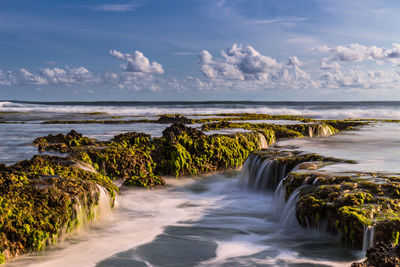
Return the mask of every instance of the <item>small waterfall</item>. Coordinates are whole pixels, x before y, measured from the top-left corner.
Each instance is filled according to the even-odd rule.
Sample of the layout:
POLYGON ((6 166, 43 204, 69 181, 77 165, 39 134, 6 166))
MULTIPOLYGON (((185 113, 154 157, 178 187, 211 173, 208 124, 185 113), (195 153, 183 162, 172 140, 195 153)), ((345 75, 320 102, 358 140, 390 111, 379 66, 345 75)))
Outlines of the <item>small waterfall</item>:
POLYGON ((371 247, 373 246, 374 238, 374 227, 372 226, 364 226, 363 235, 363 240, 362 251, 365 252, 371 247))
POLYGON ((258 133, 260 141, 260 149, 264 149, 268 148, 268 143, 264 135, 260 133, 258 133))
POLYGON ((330 136, 334 134, 334 131, 328 125, 324 124, 316 124, 308 127, 308 136, 311 137, 317 136, 321 136, 325 137, 330 136))
POLYGON ((241 184, 247 184, 249 188, 257 190, 267 191, 271 191, 276 189, 280 182, 287 174, 287 168, 286 164, 275 160, 265 160, 255 155, 251 155, 245 162, 243 166, 242 171, 240 175, 239 180, 241 184))
POLYGON ((309 126, 308 129, 308 135, 309 137, 313 137, 314 135, 314 127, 313 126, 309 126))
POLYGON ((275 218, 278 219, 279 219, 285 207, 285 190, 283 184, 284 179, 282 179, 279 184, 275 191, 273 200, 272 205, 273 203, 273 213, 275 218))
POLYGON ((288 200, 285 204, 282 212, 281 213, 279 222, 282 228, 286 228, 290 227, 297 226, 299 225, 297 220, 296 211, 296 204, 300 196, 300 190, 305 187, 303 186, 298 187, 300 188, 295 189, 295 190, 290 196, 288 200))
MULTIPOLYGON (((76 214, 76 218, 69 231, 73 230, 75 232, 79 232, 87 230, 89 228, 90 224, 98 222, 100 220, 102 221, 110 219, 112 215, 112 207, 111 209, 112 200, 107 190, 103 187, 99 185, 96 185, 98 190, 99 195, 98 200, 96 205, 87 210, 84 206, 79 199, 76 198, 75 210, 76 214)), ((60 235, 62 240, 65 234, 63 233, 60 235)))
POLYGON ((112 211, 111 207, 112 203, 112 200, 109 193, 108 192, 105 188, 99 185, 97 185, 97 187, 99 191, 99 196, 98 203, 94 210, 94 219, 99 219, 106 220, 110 219, 112 215, 112 211))
POLYGON ((75 227, 77 231, 87 228, 88 224, 88 218, 87 214, 80 201, 78 199, 76 206, 76 223, 75 227))
POLYGON ((334 133, 331 128, 327 125, 323 124, 324 125, 319 125, 319 136, 330 136, 334 134, 334 133))

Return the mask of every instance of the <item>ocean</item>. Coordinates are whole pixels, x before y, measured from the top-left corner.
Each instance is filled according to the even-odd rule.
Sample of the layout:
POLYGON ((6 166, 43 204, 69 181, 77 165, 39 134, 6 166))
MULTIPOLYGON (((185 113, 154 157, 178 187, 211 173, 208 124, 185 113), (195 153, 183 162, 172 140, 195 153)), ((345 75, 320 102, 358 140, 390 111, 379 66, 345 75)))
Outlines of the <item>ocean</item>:
MULTIPOLYGON (((340 244, 338 237, 317 230, 303 229, 295 222, 282 224, 282 219, 276 213, 276 197, 273 192, 262 192, 248 188, 240 182, 241 170, 232 170, 227 172, 177 179, 167 177, 168 187, 157 190, 146 190, 124 187, 117 199, 117 207, 105 213, 99 220, 76 231, 59 244, 39 253, 23 256, 6 264, 5 266, 247 266, 348 266, 353 261, 363 259, 363 253, 340 244)), ((257 113, 298 115, 318 119, 373 119, 400 120, 400 102, 174 102, 66 102, 48 103, 9 101, 1 101, 0 107, 0 141, 0 163, 11 164, 31 157, 38 152, 31 142, 37 137, 51 134, 66 133, 73 129, 92 138, 106 140, 117 134, 130 131, 144 132, 158 137, 169 124, 149 123, 106 124, 102 123, 46 124, 41 123, 57 120, 98 120, 137 120, 141 119, 156 120, 159 114, 180 114, 193 118, 202 118, 210 114, 229 113, 257 113)), ((323 167, 329 171, 400 173, 400 124, 396 122, 385 122, 377 121, 358 130, 342 132, 335 136, 281 140, 276 145, 291 145, 302 151, 357 161, 357 164, 337 164, 323 167)))

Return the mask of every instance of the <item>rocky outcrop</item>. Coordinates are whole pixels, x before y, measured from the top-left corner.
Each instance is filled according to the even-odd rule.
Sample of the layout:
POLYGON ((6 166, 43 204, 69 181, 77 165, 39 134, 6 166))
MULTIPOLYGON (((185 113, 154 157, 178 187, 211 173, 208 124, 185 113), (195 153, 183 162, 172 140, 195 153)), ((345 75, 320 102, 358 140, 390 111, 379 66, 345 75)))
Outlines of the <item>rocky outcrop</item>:
POLYGON ((57 151, 61 153, 65 153, 70 151, 72 147, 74 147, 94 145, 94 140, 84 136, 72 129, 68 134, 65 135, 61 133, 56 135, 49 134, 48 136, 36 138, 32 143, 38 147, 39 152, 48 151, 57 151))
POLYGON ((398 245, 400 233, 400 176, 376 173, 364 173, 360 172, 346 173, 336 173, 319 170, 321 166, 338 162, 353 163, 355 162, 304 153, 292 147, 276 147, 261 151, 253 152, 244 166, 244 175, 248 171, 247 180, 249 187, 264 190, 282 190, 283 198, 287 200, 296 193, 295 208, 297 220, 304 228, 316 228, 340 235, 342 242, 355 248, 366 250, 376 242, 398 245))
POLYGON ((54 244, 67 233, 82 223, 79 214, 84 214, 87 220, 93 217, 94 208, 99 205, 100 197, 100 188, 105 188, 110 196, 109 206, 112 206, 117 189, 107 177, 101 174, 81 169, 73 159, 50 156, 35 156, 30 160, 26 160, 10 166, 0 165, 0 262, 31 251, 39 251, 49 244, 54 244))
POLYGON ((161 115, 158 120, 155 121, 158 123, 174 123, 189 124, 193 123, 191 119, 189 119, 186 117, 179 114, 174 114, 170 115, 161 115))
POLYGON ((373 247, 368 250, 366 255, 367 259, 365 261, 358 263, 354 263, 350 266, 355 267, 396 267, 400 266, 400 245, 393 246, 393 245, 386 244, 383 242, 379 242, 373 247))
MULTIPOLYGON (((38 155, 10 166, 0 165, 0 262, 24 253, 41 250, 47 245, 56 242, 66 233, 77 226, 82 213, 89 219, 93 217, 93 208, 99 205, 101 194, 105 189, 110 198, 111 207, 118 188, 113 185, 113 181, 120 180, 126 185, 152 188, 166 185, 162 175, 191 175, 241 166, 250 153, 259 149, 262 141, 271 144, 276 138, 304 136, 311 126, 272 126, 268 124, 245 124, 252 132, 223 135, 205 135, 202 131, 183 125, 189 122, 186 118, 179 116, 161 116, 159 122, 175 124, 165 129, 161 138, 153 138, 147 134, 132 132, 119 135, 108 141, 102 142, 86 137, 73 130, 67 134, 50 135, 35 139, 33 143, 38 147, 39 152, 52 151, 67 153, 65 157, 38 155), (266 137, 261 139, 260 134, 266 137)), ((324 160, 315 155, 299 155, 295 154, 282 158, 290 168, 301 162, 313 160, 324 160)), ((207 129, 236 126, 228 123, 203 127, 207 129)), ((288 185, 288 195, 295 184, 288 185)), ((269 161, 275 156, 270 149, 269 161)), ((397 229, 397 225, 391 225, 392 229, 397 229)), ((377 236, 381 232, 377 226, 377 236)), ((382 238, 386 238, 382 230, 382 238)), ((398 233, 393 235, 398 238, 398 233)))
POLYGON ((181 175, 193 175, 206 172, 238 167, 243 163, 251 151, 259 149, 260 143, 260 139, 257 133, 239 133, 232 135, 213 135, 209 136, 198 130, 181 124, 175 124, 163 131, 163 135, 156 145, 157 148, 151 153, 156 163, 156 173, 166 175, 180 176, 181 175))

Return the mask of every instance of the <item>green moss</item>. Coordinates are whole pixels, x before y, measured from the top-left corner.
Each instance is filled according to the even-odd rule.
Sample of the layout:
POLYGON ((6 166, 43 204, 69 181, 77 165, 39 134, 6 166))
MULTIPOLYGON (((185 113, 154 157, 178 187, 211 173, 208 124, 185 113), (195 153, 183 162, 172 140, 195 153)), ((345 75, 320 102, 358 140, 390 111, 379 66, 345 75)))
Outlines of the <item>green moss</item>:
POLYGON ((7 251, 11 256, 31 251, 40 251, 48 244, 55 243, 65 228, 74 227, 77 216, 75 206, 79 203, 87 213, 96 205, 98 200, 96 183, 102 185, 110 192, 113 200, 117 189, 107 177, 99 173, 89 172, 77 167, 75 162, 65 158, 48 156, 36 156, 29 160, 23 161, 11 166, 0 168, 0 225, 2 236, 0 236, 0 248, 7 251))
POLYGON ((356 207, 344 206, 338 209, 338 213, 339 217, 347 221, 349 220, 353 223, 355 223, 361 225, 371 225, 373 224, 373 220, 371 220, 370 215, 370 211, 368 208, 360 207, 356 207))
MULTIPOLYGON (((204 130, 231 128, 244 128, 252 132, 227 135, 206 135, 200 131, 181 124, 175 124, 165 130, 161 138, 154 138, 142 133, 127 133, 116 136, 109 141, 101 142, 84 136, 74 131, 67 134, 51 135, 35 139, 34 144, 38 146, 39 151, 50 150, 61 152, 68 152, 68 157, 36 156, 8 167, 0 163, 0 248, 12 257, 26 252, 42 250, 47 244, 55 243, 62 232, 68 231, 82 223, 82 218, 92 219, 95 214, 90 210, 97 205, 99 196, 97 185, 105 187, 113 200, 118 190, 113 184, 113 180, 122 180, 124 185, 152 188, 166 185, 161 175, 183 176, 239 167, 250 154, 260 149, 260 133, 270 145, 280 138, 308 136, 310 132, 318 132, 320 127, 328 127, 333 133, 336 129, 357 125, 349 123, 330 122, 308 125, 300 124, 283 126, 270 124, 230 123, 225 120, 279 119, 315 122, 309 119, 292 116, 273 116, 266 114, 246 114, 225 115, 221 118, 206 118, 218 122, 202 125, 204 130), (84 211, 83 216, 77 207, 84 211)), ((287 196, 300 186, 306 184, 311 184, 318 178, 320 186, 313 185, 311 190, 302 191, 297 208, 299 220, 304 223, 308 220, 317 224, 328 217, 333 219, 336 230, 345 233, 345 240, 356 240, 359 236, 361 227, 368 223, 394 221, 400 208, 400 201, 377 199, 370 187, 387 197, 389 191, 395 197, 400 189, 399 179, 392 178, 392 185, 386 186, 374 187, 359 183, 360 190, 344 194, 343 190, 354 190, 355 182, 346 177, 327 177, 305 174, 291 174, 285 183, 287 196), (379 217, 376 213, 375 206, 379 206, 380 210, 379 217)), ((268 149, 256 155, 269 160, 275 160, 291 169, 300 162, 315 161, 342 161, 313 154, 305 154, 289 152, 280 154, 273 150, 268 149)), ((157 121, 144 120, 140 121, 87 121, 87 123, 134 123, 138 122, 165 123, 176 122, 193 123, 194 121, 177 114, 163 116, 157 121)), ((78 121, 65 121, 59 123, 78 123, 78 121)))
POLYGON ((399 242, 399 235, 400 235, 399 231, 393 231, 392 233, 391 240, 392 244, 393 242, 393 246, 396 246, 399 242))
POLYGON ((34 145, 38 146, 38 149, 40 152, 46 150, 54 150, 63 153, 68 152, 74 147, 94 145, 95 140, 84 136, 76 131, 72 130, 67 134, 50 135, 43 137, 36 138, 33 142, 34 145))
POLYGON ((157 159, 155 173, 162 175, 171 175, 175 176, 186 175, 190 175, 229 168, 240 167, 251 151, 259 149, 260 140, 258 133, 246 133, 227 136, 223 135, 216 135, 208 136, 196 130, 190 130, 182 125, 174 125, 172 130, 167 130, 161 139, 158 144, 158 148, 152 152, 153 158, 157 159))
POLYGON ((342 131, 352 130, 362 126, 367 125, 371 122, 367 121, 364 121, 350 120, 323 120, 320 122, 329 125, 335 129, 342 131))
POLYGON ((398 189, 398 177, 393 177, 376 173, 356 173, 351 175, 337 174, 318 173, 318 176, 311 171, 306 171, 303 173, 290 173, 284 181, 284 186, 288 197, 297 187, 308 185, 307 189, 302 190, 298 201, 296 205, 297 216, 301 224, 305 226, 318 226, 322 220, 326 220, 328 231, 341 233, 341 238, 344 242, 361 249, 364 227, 375 226, 375 238, 377 241, 390 242, 398 242, 398 240, 396 232, 400 232, 400 200, 395 196, 394 189, 398 189), (318 184, 314 183, 315 179, 318 179, 318 184))

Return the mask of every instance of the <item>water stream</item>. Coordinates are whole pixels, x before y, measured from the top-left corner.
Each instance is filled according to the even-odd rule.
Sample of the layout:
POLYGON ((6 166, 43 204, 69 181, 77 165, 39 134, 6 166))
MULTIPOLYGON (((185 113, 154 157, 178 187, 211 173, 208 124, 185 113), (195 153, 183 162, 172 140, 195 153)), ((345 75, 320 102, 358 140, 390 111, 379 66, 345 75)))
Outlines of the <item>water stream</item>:
POLYGON ((285 204, 280 217, 276 218, 274 210, 274 191, 255 192, 239 182, 240 173, 226 173, 195 179, 169 180, 170 187, 160 190, 124 189, 118 197, 118 206, 113 210, 108 219, 91 226, 83 232, 70 236, 59 245, 43 252, 22 257, 5 265, 8 266, 189 266, 311 266, 342 266, 360 258, 359 252, 342 247, 338 242, 338 238, 321 232, 302 229, 297 225, 293 211, 294 207, 291 199, 285 204))

